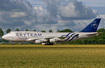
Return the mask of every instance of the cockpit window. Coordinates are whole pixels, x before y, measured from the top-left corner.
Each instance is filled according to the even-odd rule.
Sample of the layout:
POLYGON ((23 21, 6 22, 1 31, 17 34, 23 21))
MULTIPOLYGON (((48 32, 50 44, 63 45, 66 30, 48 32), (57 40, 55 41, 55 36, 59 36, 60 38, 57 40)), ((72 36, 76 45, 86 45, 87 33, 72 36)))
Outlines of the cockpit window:
POLYGON ((10 34, 11 34, 11 32, 7 33, 10 34))

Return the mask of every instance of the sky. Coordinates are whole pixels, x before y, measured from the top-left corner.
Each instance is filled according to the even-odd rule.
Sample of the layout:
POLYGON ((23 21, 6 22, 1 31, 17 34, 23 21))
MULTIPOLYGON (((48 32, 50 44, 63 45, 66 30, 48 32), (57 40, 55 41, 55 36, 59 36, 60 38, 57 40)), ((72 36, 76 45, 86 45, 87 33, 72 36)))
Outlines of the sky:
POLYGON ((102 19, 100 24, 99 27, 100 28, 105 28, 105 0, 0 0, 0 28, 2 28, 4 32, 5 31, 10 28, 13 31, 15 31, 17 27, 18 28, 22 31, 26 29, 30 29, 28 30, 33 31, 35 29, 40 32, 41 30, 45 30, 47 33, 50 29, 54 31, 55 33, 58 29, 60 30, 67 29, 71 29, 73 31, 80 31, 85 27, 92 21, 96 18, 100 18, 102 19))

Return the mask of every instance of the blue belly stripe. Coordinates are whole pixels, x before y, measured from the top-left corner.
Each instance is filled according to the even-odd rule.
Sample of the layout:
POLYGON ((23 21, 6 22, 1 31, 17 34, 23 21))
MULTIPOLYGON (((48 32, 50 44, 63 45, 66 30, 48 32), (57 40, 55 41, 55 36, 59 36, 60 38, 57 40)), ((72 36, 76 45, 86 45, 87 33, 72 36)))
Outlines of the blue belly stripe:
POLYGON ((67 41, 76 33, 73 34, 66 39, 65 41, 67 41))
POLYGON ((78 39, 78 35, 76 33, 76 35, 72 37, 69 41, 70 41, 77 37, 78 39))

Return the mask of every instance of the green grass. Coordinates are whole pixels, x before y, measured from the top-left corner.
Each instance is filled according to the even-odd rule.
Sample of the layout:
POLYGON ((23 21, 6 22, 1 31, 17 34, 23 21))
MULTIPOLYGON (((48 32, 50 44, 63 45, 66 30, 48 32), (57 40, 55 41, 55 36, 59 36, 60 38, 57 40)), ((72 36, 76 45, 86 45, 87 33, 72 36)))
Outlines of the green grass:
POLYGON ((31 45, 13 45, 15 46, 7 45, 0 45, 0 68, 105 68, 105 46, 103 45, 95 45, 97 46, 89 45, 91 46, 87 45, 83 46, 84 45, 58 45, 58 46, 56 45, 52 46, 36 45, 37 46, 31 45))

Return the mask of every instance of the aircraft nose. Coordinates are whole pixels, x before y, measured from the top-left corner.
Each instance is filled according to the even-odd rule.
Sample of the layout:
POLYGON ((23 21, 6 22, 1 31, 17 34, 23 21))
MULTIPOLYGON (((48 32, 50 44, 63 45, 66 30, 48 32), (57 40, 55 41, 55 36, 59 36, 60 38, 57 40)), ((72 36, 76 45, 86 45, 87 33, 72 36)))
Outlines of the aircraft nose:
POLYGON ((14 38, 14 37, 9 35, 6 35, 2 36, 2 39, 7 40, 13 40, 14 38))
POLYGON ((7 37, 3 36, 2 35, 2 39, 5 39, 7 37))
POLYGON ((7 37, 9 36, 6 35, 2 36, 2 38, 3 39, 7 40, 9 38, 7 37))

